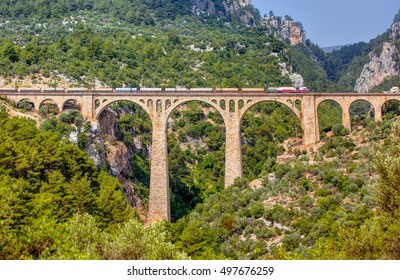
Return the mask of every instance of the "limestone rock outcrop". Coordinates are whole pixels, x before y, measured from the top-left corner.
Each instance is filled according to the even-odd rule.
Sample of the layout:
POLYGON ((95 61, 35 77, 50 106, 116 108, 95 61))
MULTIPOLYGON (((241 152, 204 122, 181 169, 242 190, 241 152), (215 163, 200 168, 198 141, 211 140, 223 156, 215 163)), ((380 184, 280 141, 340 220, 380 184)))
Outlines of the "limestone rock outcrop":
POLYGON ((254 26, 256 23, 256 16, 252 13, 251 4, 251 0, 225 0, 221 1, 207 0, 192 0, 193 12, 197 14, 205 13, 210 14, 214 14, 218 16, 227 18, 230 21, 234 21, 236 20, 243 23, 248 26, 254 26))
POLYGON ((99 124, 97 122, 93 122, 90 127, 88 131, 89 136, 88 139, 85 144, 85 149, 89 157, 93 160, 95 164, 98 169, 101 169, 102 167, 107 165, 105 150, 105 146, 103 138, 102 138, 99 124))
POLYGON ((288 40, 291 45, 305 44, 306 38, 306 32, 300 22, 295 21, 289 17, 282 19, 281 17, 270 15, 272 16, 267 16, 262 19, 262 24, 269 28, 268 35, 275 36, 284 40, 288 40))
POLYGON ((304 80, 302 76, 300 74, 296 73, 292 73, 289 77, 291 80, 294 87, 299 88, 304 86, 304 80))
POLYGON ((376 86, 380 84, 386 79, 396 76, 400 75, 400 21, 395 21, 392 25, 389 31, 390 37, 390 42, 384 42, 380 53, 374 50, 369 54, 370 60, 371 61, 364 66, 360 76, 357 80, 355 88, 357 92, 367 92, 376 86))
POLYGON ((393 43, 383 42, 383 48, 381 53, 378 57, 374 52, 370 53, 371 60, 368 64, 364 65, 362 72, 359 78, 357 79, 355 88, 357 92, 367 92, 374 87, 382 83, 386 78, 399 75, 398 66, 394 58, 399 56, 399 51, 393 43))
POLYGON ((131 161, 134 153, 141 152, 143 149, 148 155, 150 152, 150 147, 147 147, 141 143, 138 137, 133 137, 133 145, 127 145, 121 140, 122 134, 118 127, 118 123, 117 120, 121 114, 135 114, 127 108, 122 106, 115 111, 112 109, 107 109, 103 111, 97 122, 92 122, 88 132, 90 136, 89 141, 85 143, 85 149, 89 156, 95 163, 98 169, 106 166, 110 174, 116 177, 122 185, 122 190, 125 194, 129 204, 135 207, 140 207, 140 198, 135 192, 133 183, 126 178, 132 178, 135 176, 131 161))
POLYGON ((391 28, 391 38, 394 44, 400 44, 400 21, 393 23, 393 24, 391 28))

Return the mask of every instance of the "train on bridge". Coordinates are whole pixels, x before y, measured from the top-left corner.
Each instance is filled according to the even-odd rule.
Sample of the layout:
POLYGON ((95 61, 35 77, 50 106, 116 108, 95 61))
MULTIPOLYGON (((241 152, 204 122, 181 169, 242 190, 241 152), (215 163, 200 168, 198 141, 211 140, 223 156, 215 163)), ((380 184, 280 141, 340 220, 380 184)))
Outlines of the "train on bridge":
POLYGON ((0 88, 0 92, 7 93, 13 92, 20 93, 85 93, 89 92, 98 93, 155 93, 161 92, 170 93, 240 93, 309 93, 310 91, 305 87, 296 88, 294 87, 281 87, 259 88, 186 88, 182 87, 164 88, 148 88, 144 87, 140 88, 134 87, 130 88, 124 87, 118 88, 98 88, 94 89, 82 88, 0 88))

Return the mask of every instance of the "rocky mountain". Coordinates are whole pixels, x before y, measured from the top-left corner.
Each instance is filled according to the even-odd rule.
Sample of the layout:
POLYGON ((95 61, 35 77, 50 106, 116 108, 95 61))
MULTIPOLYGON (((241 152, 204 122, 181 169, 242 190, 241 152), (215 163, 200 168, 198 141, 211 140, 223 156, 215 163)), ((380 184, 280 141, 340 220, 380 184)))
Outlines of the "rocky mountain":
POLYGON ((261 21, 264 26, 268 28, 269 32, 268 31, 269 35, 277 37, 283 40, 287 40, 291 45, 295 45, 304 44, 306 40, 306 32, 300 22, 295 21, 287 15, 283 20, 280 16, 269 15, 271 16, 265 16, 261 21))
POLYGON ((389 31, 389 40, 383 42, 368 54, 369 58, 369 62, 363 66, 362 72, 356 82, 355 88, 357 92, 367 92, 385 81, 399 76, 400 72, 400 20, 396 17, 389 31))
POLYGON ((203 13, 214 14, 226 18, 230 21, 238 21, 243 23, 248 26, 253 26, 256 24, 258 17, 258 12, 251 4, 251 0, 226 0, 222 1, 208 0, 192 0, 193 7, 193 11, 197 14, 203 13))
POLYGON ((192 11, 196 14, 213 14, 228 19, 228 21, 237 21, 249 26, 259 25, 268 29, 268 35, 280 38, 283 40, 287 40, 292 45, 304 44, 306 39, 306 32, 301 23, 294 20, 288 16, 282 17, 273 15, 265 16, 261 18, 258 10, 253 7, 250 0, 226 0, 222 1, 210 0, 192 0, 193 7, 192 11))
POLYGON ((213 14, 233 22, 241 22, 249 26, 255 25, 259 17, 259 12, 251 4, 251 0, 115 0, 111 1, 107 0, 76 0, 66 1, 36 0, 29 1, 21 0, 10 1, 8 0, 0 2, 0 18, 8 18, 12 19, 29 17, 34 18, 46 19, 54 17, 76 15, 83 11, 90 12, 95 12, 95 14, 105 14, 110 17, 118 17, 119 20, 126 21, 130 23, 152 25, 160 19, 174 19, 178 16, 184 16, 196 14, 213 14))

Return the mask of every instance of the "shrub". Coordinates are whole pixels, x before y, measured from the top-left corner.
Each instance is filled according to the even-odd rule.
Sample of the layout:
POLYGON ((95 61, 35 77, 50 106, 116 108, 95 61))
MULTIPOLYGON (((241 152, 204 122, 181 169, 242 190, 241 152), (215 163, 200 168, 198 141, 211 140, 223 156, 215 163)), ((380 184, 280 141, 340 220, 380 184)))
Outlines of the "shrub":
POLYGON ((314 202, 314 200, 308 195, 306 195, 302 197, 299 200, 299 204, 303 207, 312 207, 314 202))
POLYGON ((344 136, 348 134, 349 133, 348 129, 347 129, 341 124, 336 124, 332 126, 332 131, 335 136, 344 136))
POLYGON ((26 112, 31 111, 34 109, 34 104, 27 100, 23 100, 18 103, 18 108, 21 109, 22 112, 26 112))
POLYGON ((54 115, 58 114, 58 108, 56 104, 46 103, 48 104, 43 104, 40 108, 38 114, 45 117, 50 115, 54 115))
POLYGON ((264 212, 264 207, 262 203, 256 203, 252 205, 251 204, 250 210, 251 216, 254 218, 259 218, 263 216, 264 212))

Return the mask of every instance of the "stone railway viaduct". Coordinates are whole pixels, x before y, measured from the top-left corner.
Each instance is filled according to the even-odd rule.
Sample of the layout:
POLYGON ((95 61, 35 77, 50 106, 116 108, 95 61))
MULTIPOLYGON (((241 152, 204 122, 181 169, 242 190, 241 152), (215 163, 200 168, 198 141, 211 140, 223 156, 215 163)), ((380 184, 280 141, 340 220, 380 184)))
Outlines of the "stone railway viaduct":
POLYGON ((165 220, 170 220, 170 204, 167 143, 167 127, 168 119, 172 111, 180 105, 190 101, 202 101, 214 107, 222 116, 224 120, 226 133, 225 178, 225 186, 231 185, 236 177, 242 177, 242 170, 241 137, 240 126, 241 120, 248 109, 258 103, 268 101, 274 101, 285 105, 291 109, 300 120, 303 131, 303 145, 310 145, 319 141, 319 131, 317 110, 319 105, 324 101, 331 100, 336 102, 342 107, 342 121, 344 126, 351 130, 349 107, 355 102, 362 100, 369 102, 374 110, 376 121, 382 121, 382 107, 388 100, 400 100, 400 94, 366 93, 277 93, 251 92, 247 93, 231 92, 216 93, 200 91, 196 92, 110 92, 30 92, 22 93, 1 91, 0 95, 18 103, 26 99, 34 105, 34 109, 38 110, 45 103, 50 101, 58 106, 60 112, 64 110, 65 104, 72 101, 79 105, 82 115, 91 120, 97 119, 103 110, 113 103, 120 101, 131 101, 142 107, 148 114, 152 123, 152 140, 149 215, 150 221, 165 220), (301 104, 301 110, 297 109, 296 104, 301 104))

